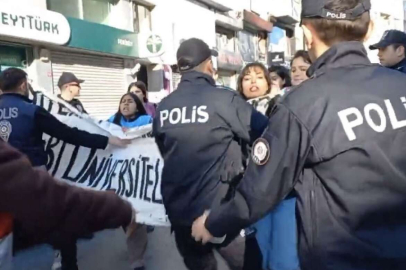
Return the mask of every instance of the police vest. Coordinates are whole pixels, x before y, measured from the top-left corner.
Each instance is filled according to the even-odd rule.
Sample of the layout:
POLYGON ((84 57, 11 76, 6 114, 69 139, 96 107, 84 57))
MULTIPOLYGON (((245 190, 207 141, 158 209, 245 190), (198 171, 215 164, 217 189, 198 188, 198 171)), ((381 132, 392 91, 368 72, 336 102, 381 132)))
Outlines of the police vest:
POLYGON ((33 104, 29 99, 21 95, 15 94, 4 94, 0 96, 0 137, 14 147, 24 154, 27 155, 33 166, 39 166, 46 165, 47 159, 42 138, 43 132, 35 127, 35 113, 37 109, 37 106, 33 104))

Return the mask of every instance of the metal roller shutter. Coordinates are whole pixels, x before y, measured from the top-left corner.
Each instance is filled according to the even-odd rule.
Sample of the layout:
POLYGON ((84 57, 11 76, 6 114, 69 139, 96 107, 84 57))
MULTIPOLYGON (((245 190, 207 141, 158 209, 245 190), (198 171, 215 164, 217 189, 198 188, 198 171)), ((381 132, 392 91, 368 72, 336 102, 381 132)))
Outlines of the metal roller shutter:
POLYGON ((80 79, 86 80, 82 86, 81 95, 79 98, 90 115, 99 119, 107 119, 117 111, 121 97, 126 91, 126 85, 124 69, 124 59, 101 56, 97 56, 74 53, 60 52, 52 51, 52 65, 53 77, 54 93, 59 94, 60 90, 57 84, 62 72, 72 72, 80 79))

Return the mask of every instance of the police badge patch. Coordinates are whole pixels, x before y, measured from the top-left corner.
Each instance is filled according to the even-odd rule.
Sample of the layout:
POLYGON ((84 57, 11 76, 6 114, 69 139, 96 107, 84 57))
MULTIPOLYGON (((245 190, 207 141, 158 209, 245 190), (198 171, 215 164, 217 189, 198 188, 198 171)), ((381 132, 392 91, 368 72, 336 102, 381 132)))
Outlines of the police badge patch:
POLYGON ((4 140, 6 142, 8 142, 10 134, 11 134, 12 130, 12 126, 10 122, 3 120, 5 121, 0 121, 0 138, 4 140))
POLYGON ((265 139, 261 138, 258 138, 254 143, 252 150, 252 159, 256 165, 262 165, 266 164, 270 157, 270 148, 269 144, 265 139))

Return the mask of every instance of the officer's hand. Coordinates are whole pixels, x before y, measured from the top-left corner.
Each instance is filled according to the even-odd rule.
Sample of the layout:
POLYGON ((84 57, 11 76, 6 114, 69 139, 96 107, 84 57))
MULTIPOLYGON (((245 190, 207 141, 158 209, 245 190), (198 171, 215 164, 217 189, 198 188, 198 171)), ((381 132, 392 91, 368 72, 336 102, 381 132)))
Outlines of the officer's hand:
POLYGON ((124 148, 131 143, 131 140, 127 139, 121 139, 117 137, 113 136, 111 137, 109 137, 109 144, 112 145, 116 146, 117 147, 124 148))
POLYGON ((206 211, 203 215, 194 221, 192 228, 192 236, 197 242, 201 242, 205 244, 209 242, 213 239, 213 237, 210 233, 205 227, 205 223, 210 212, 206 211))

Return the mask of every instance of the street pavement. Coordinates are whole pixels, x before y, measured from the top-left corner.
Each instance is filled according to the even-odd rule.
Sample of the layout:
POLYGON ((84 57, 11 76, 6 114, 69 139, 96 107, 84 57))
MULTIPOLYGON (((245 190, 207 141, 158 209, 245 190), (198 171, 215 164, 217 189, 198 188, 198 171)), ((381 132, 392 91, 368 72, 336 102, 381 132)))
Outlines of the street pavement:
MULTIPOLYGON (((92 240, 79 242, 78 249, 79 270, 133 270, 129 267, 125 235, 122 229, 117 230, 109 230, 96 234, 92 240)), ((148 246, 146 256, 146 270, 187 270, 176 248, 173 236, 170 233, 170 228, 157 228, 152 233, 148 234, 148 246)), ((39 248, 34 252, 20 254, 16 257, 14 270, 50 270, 48 267, 49 263, 49 259, 53 252, 50 248, 44 246, 39 248)), ((223 261, 218 256, 219 266, 218 270, 228 270, 223 261)))

